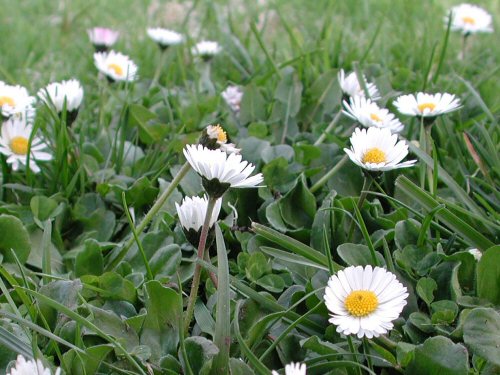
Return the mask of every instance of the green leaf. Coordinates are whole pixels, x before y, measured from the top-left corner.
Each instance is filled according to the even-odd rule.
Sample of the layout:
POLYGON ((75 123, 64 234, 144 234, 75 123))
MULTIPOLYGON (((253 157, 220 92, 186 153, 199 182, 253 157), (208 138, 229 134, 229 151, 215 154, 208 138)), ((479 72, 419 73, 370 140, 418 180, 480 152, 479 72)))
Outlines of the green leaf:
MULTIPOLYGON (((344 262, 350 266, 364 266, 368 265, 377 266, 373 262, 371 253, 369 249, 366 245, 349 243, 345 243, 337 247, 337 252, 344 262)), ((376 256, 379 264, 384 264, 384 259, 381 253, 376 252, 376 256)))
POLYGON ((284 221, 294 228, 310 227, 316 213, 316 203, 314 195, 309 191, 306 184, 304 175, 301 175, 297 180, 296 184, 280 201, 280 208, 284 221))
MULTIPOLYGON (((190 364, 192 368, 194 374, 199 374, 204 364, 213 358, 219 351, 216 345, 207 339, 203 337, 199 336, 192 336, 187 338, 184 342, 187 355, 190 364)), ((184 368, 185 368, 185 364, 182 357, 179 355, 184 368)))
POLYGON ((259 89, 256 85, 250 84, 245 87, 240 107, 240 119, 241 123, 245 124, 251 122, 255 122, 261 120, 265 120, 266 114, 266 102, 259 89))
POLYGON ((256 252, 251 254, 247 261, 246 265, 245 270, 246 275, 249 280, 255 282, 264 275, 271 272, 271 266, 268 260, 265 255, 260 252, 256 252))
POLYGON ((302 92, 303 85, 298 78, 297 74, 291 69, 286 69, 284 75, 282 79, 278 84, 274 97, 280 102, 285 105, 287 109, 288 117, 295 117, 298 112, 299 112, 300 108, 302 92))
POLYGON ((107 272, 99 277, 99 286, 104 292, 102 293, 104 297, 114 300, 123 300, 135 303, 137 296, 136 289, 133 283, 129 280, 125 279, 120 275, 114 272, 107 272))
POLYGON ((437 288, 437 284, 435 280, 431 278, 427 277, 423 277, 418 280, 416 288, 417 293, 428 306, 433 302, 434 298, 434 292, 435 292, 437 288))
POLYGON ((43 196, 33 196, 30 201, 30 206, 34 216, 39 220, 43 221, 47 219, 52 216, 51 214, 55 211, 58 205, 57 201, 53 199, 43 196))
POLYGON ((474 353, 500 367, 500 314, 493 309, 489 308, 476 308, 470 312, 465 321, 463 329, 463 337, 464 341, 471 349, 474 353))
POLYGON ((0 215, 0 254, 3 254, 4 261, 12 263, 16 262, 14 257, 10 251, 14 251, 19 260, 23 265, 27 260, 31 249, 31 245, 28 233, 24 227, 22 222, 17 217, 10 215, 4 215, 0 215))
POLYGON ((498 245, 487 249, 483 254, 478 264, 477 271, 477 289, 479 297, 486 299, 496 305, 500 305, 500 246, 498 245))
POLYGON ((83 250, 78 253, 75 260, 75 276, 78 277, 85 275, 96 275, 98 276, 102 274, 104 261, 101 249, 97 241, 89 239, 85 241, 83 250))
POLYGON ((273 293, 279 293, 284 289, 285 285, 283 278, 282 278, 278 275, 273 274, 269 274, 262 277, 255 281, 257 283, 256 284, 273 293))
POLYGON ((170 244, 157 250, 149 261, 152 272, 154 276, 159 275, 169 276, 173 276, 177 271, 180 265, 182 256, 180 247, 175 244, 170 244))

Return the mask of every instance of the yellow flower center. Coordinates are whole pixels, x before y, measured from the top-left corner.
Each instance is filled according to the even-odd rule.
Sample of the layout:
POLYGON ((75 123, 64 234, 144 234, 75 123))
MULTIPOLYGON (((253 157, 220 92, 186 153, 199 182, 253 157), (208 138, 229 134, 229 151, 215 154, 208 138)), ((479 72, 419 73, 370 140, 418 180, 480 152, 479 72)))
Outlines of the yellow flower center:
POLYGON ((370 118, 374 121, 380 122, 383 120, 375 113, 371 113, 370 116, 370 118))
POLYGON ((361 317, 366 316, 375 311, 379 303, 377 297, 373 291, 367 290, 358 290, 350 293, 345 300, 344 305, 348 312, 352 315, 357 317, 361 317))
POLYGON ((427 103, 423 103, 418 105, 418 108, 421 113, 424 113, 425 110, 428 109, 430 113, 431 112, 435 110, 436 104, 434 103, 430 103, 431 102, 427 103))
POLYGON ((12 107, 16 106, 15 105, 15 101, 10 97, 6 96, 0 96, 0 107, 1 107, 6 104, 12 107))
POLYGON ((367 150, 363 156, 362 161, 364 163, 373 163, 378 164, 386 162, 386 156, 385 152, 376 147, 368 150, 367 150))
POLYGON ((476 22, 474 18, 467 16, 463 17, 462 16, 462 21, 467 24, 474 25, 476 22))
POLYGON ((217 132, 217 141, 220 142, 224 143, 227 142, 227 135, 226 133, 220 125, 216 125, 214 130, 218 131, 217 132))
POLYGON ((29 140, 21 136, 17 136, 13 138, 12 138, 10 142, 10 147, 12 151, 12 152, 18 155, 26 155, 28 151, 28 146, 29 140))
POLYGON ((115 74, 119 76, 123 76, 124 73, 122 67, 117 64, 113 63, 109 63, 111 64, 108 64, 108 68, 113 71, 114 71, 115 74))

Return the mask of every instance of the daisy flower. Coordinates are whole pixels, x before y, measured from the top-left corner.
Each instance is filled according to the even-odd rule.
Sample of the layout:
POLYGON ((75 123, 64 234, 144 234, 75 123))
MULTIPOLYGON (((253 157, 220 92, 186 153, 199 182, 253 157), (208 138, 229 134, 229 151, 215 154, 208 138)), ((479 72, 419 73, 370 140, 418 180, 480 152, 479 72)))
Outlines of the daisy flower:
MULTIPOLYGON (((11 118, 3 124, 1 129, 0 144, 0 153, 4 154, 7 158, 6 162, 12 165, 12 170, 17 171, 21 165, 26 166, 29 145, 29 141, 33 129, 31 125, 22 120, 15 118, 11 118)), ((39 137, 33 136, 31 142, 29 163, 29 167, 34 173, 38 173, 40 169, 35 161, 46 161, 52 159, 52 155, 44 151, 47 146, 39 137)))
MULTIPOLYGON (((458 31, 467 36, 474 33, 485 32, 489 33, 493 32, 492 21, 492 16, 482 8, 476 5, 465 3, 452 7, 450 11, 451 17, 451 30, 458 31)), ((448 23, 448 15, 445 19, 446 26, 448 23)))
POLYGON ((6 118, 16 115, 20 116, 25 115, 29 120, 34 116, 34 106, 35 98, 30 95, 25 87, 18 85, 9 85, 4 82, 0 81, 0 103, 1 115, 6 118))
POLYGON ((159 45, 160 48, 165 49, 171 46, 177 45, 183 42, 183 37, 181 34, 174 31, 162 28, 148 28, 147 31, 148 36, 159 45))
POLYGON ((208 61, 222 50, 221 46, 216 42, 214 41, 202 41, 193 46, 191 50, 191 51, 194 56, 198 56, 202 58, 203 60, 208 61))
MULTIPOLYGON (((352 72, 346 76, 343 69, 341 69, 338 74, 338 80, 341 88, 344 94, 352 97, 356 96, 360 96, 365 97, 365 93, 362 87, 359 82, 355 72, 352 72)), ((369 83, 364 75, 363 76, 369 95, 372 100, 376 100, 380 99, 380 95, 377 88, 374 83, 369 83)))
POLYGON ((91 29, 87 30, 87 33, 91 42, 95 46, 96 51, 101 52, 106 51, 115 44, 119 36, 119 32, 108 28, 96 27, 91 29))
POLYGON ((137 77, 137 65, 127 56, 115 51, 111 51, 109 52, 100 52, 94 53, 94 62, 97 69, 112 81, 126 81, 130 82, 135 80, 137 77))
POLYGON ((210 149, 220 149, 227 153, 239 153, 241 150, 235 147, 235 143, 230 143, 227 134, 224 130, 220 125, 208 125, 203 131, 198 143, 210 149))
MULTIPOLYGON (((5 375, 52 375, 50 368, 45 368, 42 363, 40 359, 34 360, 26 360, 22 355, 18 355, 16 360, 15 367, 11 368, 5 375)), ((58 375, 61 373, 61 369, 57 368, 54 375, 58 375)))
POLYGON ((38 96, 45 104, 49 106, 53 105, 57 112, 60 113, 63 111, 64 103, 66 103, 66 110, 70 113, 77 112, 82 102, 84 93, 81 85, 79 81, 75 79, 70 79, 72 80, 51 83, 38 92, 38 96))
POLYGON ((403 124, 391 113, 386 109, 380 107, 369 99, 359 96, 350 97, 350 103, 344 100, 343 102, 345 109, 343 113, 349 117, 357 121, 365 127, 369 127, 388 128, 394 133, 400 132, 403 128, 403 124))
MULTIPOLYGON (((285 368, 285 375, 306 375, 306 364, 295 363, 291 363, 286 365, 285 368)), ((272 375, 279 375, 276 371, 272 371, 272 375)))
POLYGON ((350 139, 351 149, 344 148, 344 150, 355 164, 369 171, 378 172, 401 168, 410 167, 417 161, 415 160, 400 162, 408 155, 408 146, 405 141, 398 141, 398 134, 391 134, 391 129, 385 128, 370 127, 367 129, 356 128, 350 139))
POLYGON ((202 182, 205 189, 210 196, 218 198, 230 187, 237 188, 245 188, 256 187, 263 181, 263 177, 261 173, 249 177, 256 167, 252 164, 242 160, 242 155, 235 153, 228 154, 220 149, 212 150, 201 145, 187 145, 183 151, 186 158, 191 166, 202 178, 202 182))
POLYGON ((428 94, 428 93, 419 92, 415 95, 412 94, 399 96, 393 103, 400 113, 411 116, 424 117, 433 117, 454 111, 461 107, 460 99, 451 94, 447 93, 428 94))
POLYGON ((328 321, 337 326, 337 331, 345 335, 355 334, 359 339, 365 336, 369 338, 376 337, 386 333, 393 328, 393 320, 397 319, 405 306, 408 295, 407 290, 397 279, 395 275, 382 268, 369 266, 364 267, 360 266, 352 266, 338 272, 329 279, 325 292, 324 298, 331 317, 328 321))
POLYGON ((240 110, 240 106, 243 95, 243 92, 240 87, 229 85, 221 94, 222 98, 223 98, 232 111, 238 114, 240 110))

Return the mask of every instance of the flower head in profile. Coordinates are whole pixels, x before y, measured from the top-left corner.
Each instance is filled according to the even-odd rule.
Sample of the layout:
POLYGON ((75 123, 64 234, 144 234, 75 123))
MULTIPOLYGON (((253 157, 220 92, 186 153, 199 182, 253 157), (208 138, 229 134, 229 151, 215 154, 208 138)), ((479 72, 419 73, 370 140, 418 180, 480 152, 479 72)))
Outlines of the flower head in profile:
POLYGON ((119 35, 119 32, 108 28, 100 27, 97 27, 87 30, 87 33, 91 42, 94 46, 95 50, 98 52, 102 52, 107 51, 110 47, 114 45, 118 39, 119 35))
MULTIPOLYGON (((475 33, 489 33, 493 32, 492 21, 492 16, 482 8, 476 5, 465 3, 452 7, 450 11, 451 21, 451 30, 458 31, 465 35, 469 35, 475 33)), ((445 18, 445 24, 447 25, 449 21, 448 15, 445 18)))
MULTIPOLYGON (((192 245, 196 247, 199 242, 201 231, 206 215, 208 203, 208 199, 206 196, 200 197, 194 196, 196 197, 185 197, 180 205, 175 203, 176 208, 181 225, 187 238, 192 245)), ((209 228, 211 228, 217 220, 221 209, 221 199, 217 199, 209 224, 209 228)))
POLYGON ((48 106, 54 106, 55 110, 59 113, 63 111, 65 104, 68 114, 68 123, 72 123, 76 116, 83 99, 84 94, 83 89, 79 81, 75 79, 70 79, 72 80, 51 83, 38 92, 38 97, 48 106))
MULTIPOLYGON (((10 369, 5 375, 52 375, 50 368, 45 368, 41 360, 40 359, 34 360, 26 360, 22 355, 18 355, 16 361, 15 366, 10 369)), ((58 375, 61 373, 61 369, 57 368, 54 375, 58 375)))
POLYGON ((454 95, 447 93, 428 94, 428 93, 419 92, 415 95, 412 94, 399 96, 394 102, 394 104, 400 113, 407 115, 428 118, 435 118, 436 116, 455 111, 461 107, 460 100, 454 95))
POLYGON ((6 162, 12 165, 12 170, 17 171, 21 165, 26 166, 28 153, 30 150, 29 167, 34 173, 38 173, 40 169, 36 162, 41 161, 52 160, 52 155, 44 151, 48 146, 39 137, 33 136, 31 142, 31 147, 29 147, 29 142, 33 129, 31 125, 26 123, 23 119, 11 118, 2 125, 0 140, 0 153, 8 157, 6 162))
POLYGON ((403 130, 403 125, 395 116, 386 109, 380 107, 369 99, 359 96, 355 96, 350 98, 349 104, 345 99, 343 102, 345 109, 343 113, 349 117, 357 121, 362 125, 366 127, 371 127, 386 128, 390 129, 392 133, 397 133, 403 130))
POLYGON ((208 61, 216 55, 221 52, 222 48, 217 42, 213 41, 200 41, 196 45, 192 47, 191 51, 194 56, 201 57, 203 60, 208 61))
POLYGON ((111 51, 109 52, 100 52, 94 53, 94 62, 97 69, 112 81, 125 81, 129 82, 134 81, 137 77, 137 65, 127 56, 115 51, 111 51))
MULTIPOLYGON (((306 375, 306 364, 295 363, 291 363, 286 365, 285 368, 285 375, 306 375)), ((279 375, 276 371, 272 371, 272 375, 279 375)))
POLYGON ((224 130, 220 125, 208 125, 203 131, 198 143, 210 149, 220 149, 228 153, 239 153, 241 150, 235 147, 235 143, 230 143, 227 134, 224 130))
POLYGON ((380 267, 373 267, 369 265, 364 268, 360 266, 352 266, 338 272, 329 278, 324 297, 326 306, 330 313, 330 322, 337 326, 337 331, 346 335, 355 335, 359 338, 365 337, 369 338, 376 337, 386 333, 394 327, 392 321, 398 318, 407 302, 408 295, 407 290, 397 279, 395 275, 380 267))
POLYGON ((221 95, 224 100, 231 109, 235 114, 239 114, 241 101, 243 96, 243 92, 240 87, 232 85, 229 85, 221 94, 221 95))
POLYGON ((203 185, 210 197, 220 198, 229 187, 236 188, 245 188, 256 187, 263 181, 263 177, 261 173, 250 176, 256 167, 248 162, 242 160, 242 155, 235 153, 227 153, 220 149, 212 150, 201 145, 187 145, 183 151, 186 158, 191 166, 202 178, 203 185))
MULTIPOLYGON (((343 93, 348 96, 352 97, 357 96, 366 97, 365 92, 362 86, 358 80, 356 73, 352 72, 346 76, 343 69, 341 69, 338 74, 338 80, 343 93)), ((380 99, 380 95, 378 90, 375 84, 368 82, 365 76, 363 74, 363 78, 366 84, 366 87, 371 100, 376 100, 380 99)))
POLYGON ((154 41, 156 42, 161 49, 165 49, 171 46, 177 45, 183 42, 184 38, 180 33, 170 30, 162 28, 148 28, 147 31, 148 36, 154 41))
POLYGON ((400 168, 411 167, 417 160, 401 162, 408 154, 408 146, 405 141, 398 141, 398 134, 392 134, 389 128, 383 128, 371 127, 367 129, 356 128, 350 139, 351 149, 343 149, 354 163, 368 171, 379 172, 400 168))
POLYGON ((9 85, 4 82, 0 81, 0 113, 2 117, 7 118, 14 116, 23 116, 29 120, 31 120, 34 116, 34 106, 35 98, 30 95, 25 87, 18 85, 9 85))

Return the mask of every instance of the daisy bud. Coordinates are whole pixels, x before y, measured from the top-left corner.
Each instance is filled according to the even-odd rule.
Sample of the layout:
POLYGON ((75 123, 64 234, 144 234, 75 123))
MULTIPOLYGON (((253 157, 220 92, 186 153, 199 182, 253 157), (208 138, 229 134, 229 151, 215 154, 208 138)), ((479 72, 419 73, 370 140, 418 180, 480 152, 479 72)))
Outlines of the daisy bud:
MULTIPOLYGON (((34 360, 26 360, 22 355, 18 355, 17 360, 16 358, 15 366, 10 369, 6 374, 7 375, 52 375, 50 368, 45 368, 43 364, 40 359, 34 360)), ((61 373, 61 369, 57 368, 54 375, 58 375, 61 373)))
POLYGON ((67 116, 66 120, 68 125, 72 124, 76 118, 84 95, 83 89, 79 81, 73 78, 72 80, 53 83, 49 84, 38 92, 38 96, 45 104, 49 106, 53 105, 56 111, 61 114, 64 108, 64 105, 66 105, 67 116))
MULTIPOLYGON (((285 368, 285 375, 306 375, 306 364, 295 363, 291 363, 286 365, 285 368)), ((279 375, 277 371, 272 371, 272 375, 279 375)))
POLYGON ((236 86, 228 86, 221 94, 221 95, 227 104, 236 115, 238 115, 240 111, 240 106, 243 95, 243 92, 240 87, 236 86))
MULTIPOLYGON (((358 96, 365 97, 365 93, 362 86, 358 80, 356 73, 352 72, 346 76, 343 69, 341 69, 338 74, 338 78, 339 84, 344 95, 343 100, 348 100, 349 97, 353 97, 358 96)), ((374 83, 369 83, 364 75, 363 75, 369 95, 371 100, 376 100, 380 99, 380 95, 377 88, 374 83)))
POLYGON ((222 48, 217 42, 213 41, 201 41, 194 46, 191 50, 191 53, 195 56, 199 57, 206 62, 208 62, 216 55, 221 52, 222 48))
POLYGON ((106 52, 109 48, 115 44, 119 36, 119 32, 108 28, 96 27, 91 29, 87 30, 88 35, 91 42, 94 46, 96 52, 106 52))
POLYGON ((148 36, 154 41, 156 42, 160 49, 164 50, 171 46, 177 45, 183 42, 184 38, 181 34, 174 31, 162 28, 148 28, 147 31, 148 36))

